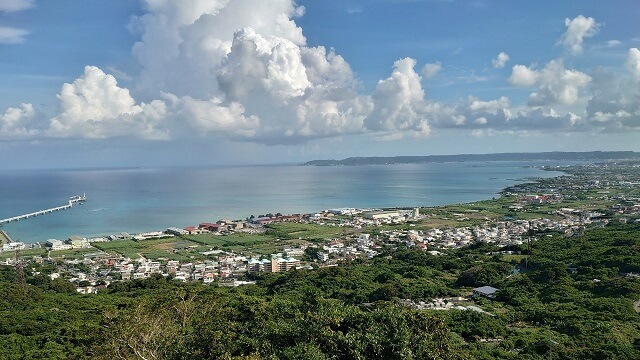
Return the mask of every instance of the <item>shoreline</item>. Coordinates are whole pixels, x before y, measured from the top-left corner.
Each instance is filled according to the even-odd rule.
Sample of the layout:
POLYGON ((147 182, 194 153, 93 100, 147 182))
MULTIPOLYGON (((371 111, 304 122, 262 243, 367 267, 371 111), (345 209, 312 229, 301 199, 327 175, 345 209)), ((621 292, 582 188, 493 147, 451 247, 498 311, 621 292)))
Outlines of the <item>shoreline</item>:
MULTIPOLYGON (((500 196, 504 191, 512 186, 519 184, 533 182, 547 178, 539 176, 526 176, 528 177, 510 178, 505 179, 514 183, 510 185, 504 186, 483 198, 479 199, 463 201, 457 201, 454 199, 450 202, 428 205, 423 204, 407 205, 406 204, 389 206, 342 206, 338 205, 321 209, 316 209, 312 211, 295 211, 292 213, 309 214, 318 213, 328 209, 352 207, 367 210, 407 209, 420 208, 435 208, 439 207, 460 205, 491 200, 500 196)), ((74 231, 64 235, 58 234, 52 234, 50 238, 63 239, 76 235, 87 238, 99 238, 126 233, 135 235, 139 234, 166 230, 167 228, 174 227, 184 228, 190 226, 196 225, 201 222, 207 222, 212 220, 210 219, 191 221, 184 226, 177 226, 166 223, 159 227, 145 227, 127 230, 115 230, 111 232, 93 232, 91 231, 83 233, 74 231)), ((559 174, 548 178, 553 178, 567 174, 546 164, 544 165, 527 165, 522 168, 534 168, 538 171, 558 171, 559 174)), ((24 241, 27 245, 44 243, 46 240, 42 239, 34 241, 24 241)), ((243 220, 249 217, 248 214, 245 218, 237 217, 238 220, 243 220)), ((231 219, 228 217, 222 216, 218 219, 231 219)), ((259 213, 252 212, 257 216, 259 213)))

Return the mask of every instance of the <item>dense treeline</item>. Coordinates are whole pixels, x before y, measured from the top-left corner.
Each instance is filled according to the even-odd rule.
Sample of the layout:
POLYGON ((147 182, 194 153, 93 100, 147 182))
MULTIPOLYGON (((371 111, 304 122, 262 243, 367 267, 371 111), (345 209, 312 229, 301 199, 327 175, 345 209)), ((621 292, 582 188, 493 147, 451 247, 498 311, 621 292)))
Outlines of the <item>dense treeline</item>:
MULTIPOLYGON (((411 249, 390 250, 375 259, 356 261, 338 267, 260 275, 256 285, 232 288, 180 283, 158 276, 149 279, 115 283, 97 295, 79 295, 67 280, 50 280, 47 274, 55 270, 55 265, 25 269, 27 284, 18 284, 14 268, 0 267, 0 359, 84 358, 225 359, 525 359, 551 358, 640 359, 640 317, 631 304, 640 298, 640 280, 624 275, 630 272, 640 272, 640 227, 636 225, 610 225, 605 228, 588 231, 581 237, 546 236, 532 243, 528 259, 501 256, 493 245, 478 244, 437 256, 411 249), (476 299, 475 304, 490 313, 457 310, 443 311, 416 310, 398 305, 398 299, 427 300, 443 296, 469 295, 471 287, 491 284, 500 290, 496 300, 476 299)), ((528 247, 509 249, 527 253, 528 247)))

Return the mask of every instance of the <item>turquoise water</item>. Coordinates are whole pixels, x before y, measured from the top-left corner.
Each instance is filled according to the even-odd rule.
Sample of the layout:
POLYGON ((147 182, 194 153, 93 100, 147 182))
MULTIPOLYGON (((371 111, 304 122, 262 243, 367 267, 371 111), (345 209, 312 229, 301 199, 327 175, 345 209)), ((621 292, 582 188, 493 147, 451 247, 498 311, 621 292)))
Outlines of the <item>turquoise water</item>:
POLYGON ((165 229, 172 226, 181 227, 225 218, 238 219, 269 213, 307 213, 332 208, 346 207, 369 208, 401 206, 429 206, 468 202, 491 198, 503 188, 521 181, 525 178, 558 176, 557 172, 542 171, 527 166, 551 165, 550 163, 512 162, 488 162, 484 163, 448 163, 339 167, 268 166, 209 168, 165 168, 66 170, 22 170, 0 171, 0 219, 65 204, 70 196, 85 193, 88 200, 84 205, 61 211, 4 225, 2 229, 7 231, 15 240, 27 242, 45 241, 50 238, 65 239, 71 235, 96 236, 125 232, 132 233, 165 229))

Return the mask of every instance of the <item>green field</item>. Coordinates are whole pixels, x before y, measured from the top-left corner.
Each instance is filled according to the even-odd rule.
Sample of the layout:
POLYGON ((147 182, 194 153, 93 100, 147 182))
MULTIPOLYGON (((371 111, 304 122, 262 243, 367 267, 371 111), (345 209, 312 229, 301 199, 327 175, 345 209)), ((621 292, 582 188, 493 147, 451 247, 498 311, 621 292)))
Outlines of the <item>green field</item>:
POLYGON ((249 255, 255 254, 264 255, 280 252, 286 247, 298 245, 307 243, 305 241, 301 241, 297 239, 281 239, 268 234, 259 234, 236 233, 232 234, 224 235, 205 234, 186 236, 184 238, 196 243, 202 244, 210 248, 219 249, 227 251, 234 251, 249 255))
POLYGON ((191 259, 190 255, 202 257, 197 251, 202 249, 199 244, 180 238, 165 238, 161 239, 143 240, 138 241, 130 240, 119 240, 108 242, 94 244, 95 247, 109 253, 117 253, 126 257, 135 258, 142 256, 149 258, 155 258, 164 257, 177 260, 191 259), (192 246, 194 247, 189 249, 186 248, 192 246))
MULTIPOLYGON (((91 247, 89 248, 85 248, 65 250, 54 251, 48 252, 46 248, 21 250, 19 255, 24 258, 28 258, 36 256, 40 256, 45 257, 48 255, 52 258, 62 258, 79 259, 83 258, 85 254, 90 253, 94 253, 100 251, 96 248, 91 247)), ((15 256, 15 252, 3 252, 0 256, 1 259, 11 258, 15 256)))
POLYGON ((320 225, 309 223, 288 223, 279 223, 269 224, 267 234, 282 239, 301 239, 313 241, 329 239, 351 234, 355 231, 352 228, 336 226, 320 225))

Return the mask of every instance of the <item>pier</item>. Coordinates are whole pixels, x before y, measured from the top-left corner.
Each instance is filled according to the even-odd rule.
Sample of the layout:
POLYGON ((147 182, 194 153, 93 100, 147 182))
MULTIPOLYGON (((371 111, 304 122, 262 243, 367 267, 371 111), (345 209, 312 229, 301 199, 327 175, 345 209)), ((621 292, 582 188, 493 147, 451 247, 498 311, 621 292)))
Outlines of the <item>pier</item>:
POLYGON ((67 209, 72 208, 75 203, 81 203, 86 201, 86 196, 84 193, 83 195, 73 196, 71 197, 66 205, 64 205, 52 208, 41 210, 34 212, 26 214, 0 220, 0 224, 2 224, 17 221, 24 219, 41 215, 67 209))

